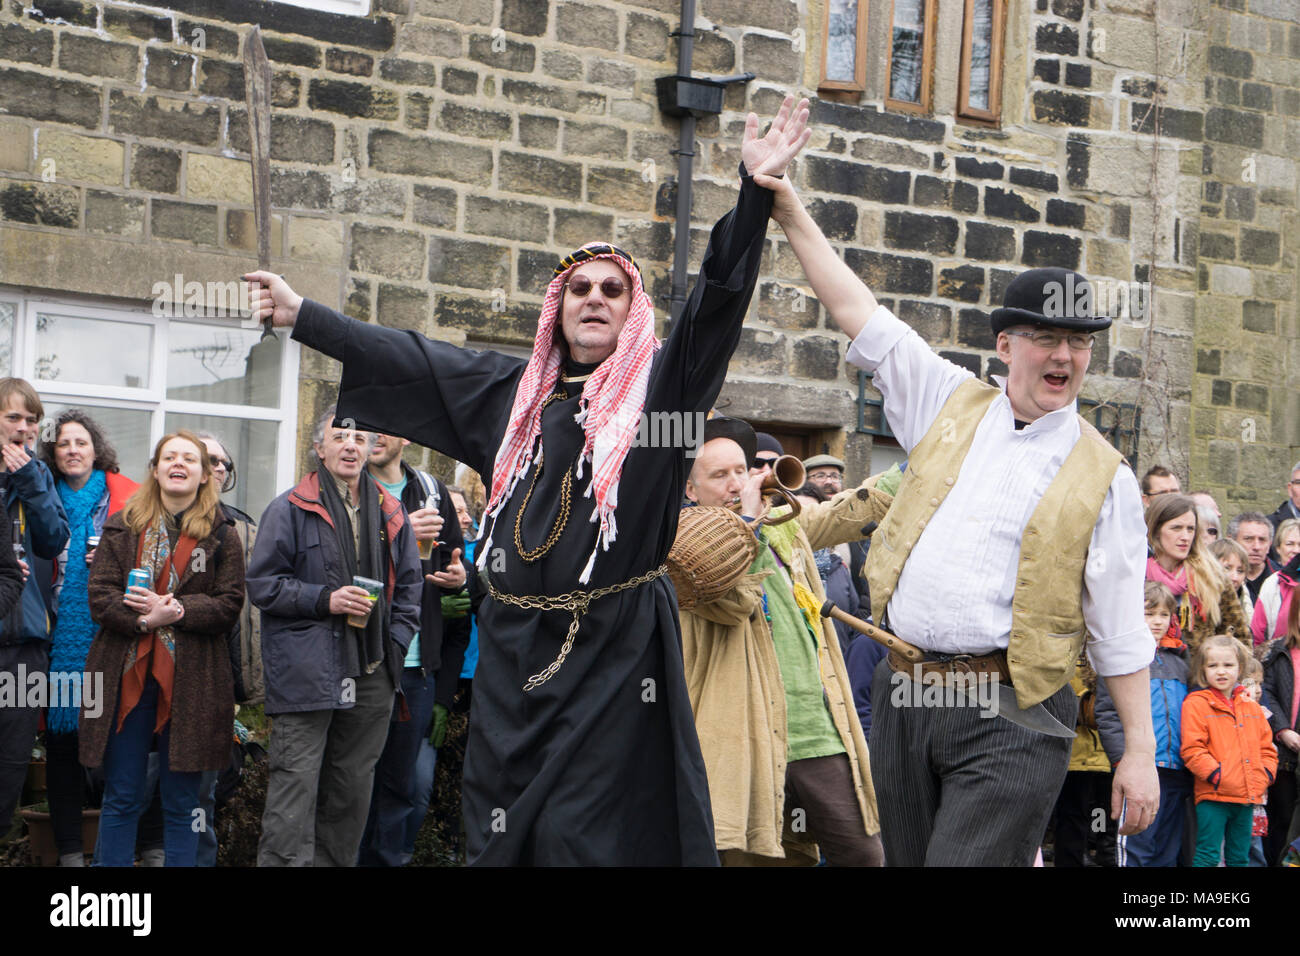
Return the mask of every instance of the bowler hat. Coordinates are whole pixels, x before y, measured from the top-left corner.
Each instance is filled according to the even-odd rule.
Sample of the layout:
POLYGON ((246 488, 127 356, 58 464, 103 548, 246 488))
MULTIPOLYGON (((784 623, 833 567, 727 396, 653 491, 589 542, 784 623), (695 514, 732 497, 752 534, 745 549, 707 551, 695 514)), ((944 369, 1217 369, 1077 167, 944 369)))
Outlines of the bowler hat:
POLYGON ((1023 324, 1052 327, 1081 332, 1096 332, 1109 328, 1112 323, 1109 317, 1095 317, 1092 285, 1082 274, 1062 268, 1051 267, 1026 270, 1011 281, 1005 290, 1003 307, 994 310, 991 314, 992 331, 996 334, 1010 327, 1023 324))
POLYGON ((756 434, 751 426, 742 420, 720 416, 716 416, 705 421, 703 444, 718 438, 727 438, 737 443, 744 452, 746 463, 753 462, 757 449, 756 434))

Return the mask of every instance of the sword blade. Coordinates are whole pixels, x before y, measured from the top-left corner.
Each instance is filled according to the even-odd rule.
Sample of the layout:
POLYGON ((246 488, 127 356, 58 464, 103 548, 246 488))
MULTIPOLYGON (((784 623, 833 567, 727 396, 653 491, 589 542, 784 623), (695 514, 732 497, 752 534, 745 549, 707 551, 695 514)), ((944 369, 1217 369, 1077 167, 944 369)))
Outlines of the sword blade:
MULTIPOLYGON (((253 208, 259 270, 269 271, 271 267, 270 158, 271 68, 265 51, 259 26, 254 25, 246 41, 244 61, 246 96, 250 136, 250 157, 252 174, 253 208)), ((264 320, 263 338, 273 335, 270 317, 264 320)))
MULTIPOLYGON (((1013 687, 1000 681, 997 684, 997 706, 996 715, 1031 731, 1055 737, 1070 738, 1075 736, 1074 730, 1066 727, 1048 712, 1041 702, 1025 709, 1019 707, 1013 687)), ((954 682, 953 688, 973 705, 980 704, 973 692, 954 682)))

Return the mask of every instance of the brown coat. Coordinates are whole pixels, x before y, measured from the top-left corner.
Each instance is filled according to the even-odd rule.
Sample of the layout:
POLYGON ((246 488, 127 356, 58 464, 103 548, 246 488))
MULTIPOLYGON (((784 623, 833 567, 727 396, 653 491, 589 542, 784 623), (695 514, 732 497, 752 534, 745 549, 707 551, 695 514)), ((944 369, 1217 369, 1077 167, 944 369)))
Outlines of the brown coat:
MULTIPOLYGON (((244 598, 244 566, 239 536, 223 515, 210 536, 198 543, 174 593, 186 611, 175 632, 175 672, 170 724, 169 765, 173 771, 186 772, 223 769, 230 761, 234 713, 233 683, 227 637, 241 611, 244 598), (201 550, 206 560, 196 560, 201 550)), ((134 627, 139 616, 122 602, 128 573, 135 566, 138 536, 128 531, 119 513, 106 522, 87 586, 92 618, 100 625, 87 657, 86 672, 103 674, 103 707, 97 717, 88 716, 83 705, 79 728, 81 764, 90 768, 101 765, 110 734, 116 730, 122 677, 129 648, 140 639, 134 627)))
MULTIPOLYGON (((785 692, 772 636, 762 610, 763 573, 746 574, 717 600, 681 613, 685 677, 709 782, 717 849, 728 852, 728 862, 761 862, 761 858, 784 858, 790 862, 817 863, 818 849, 810 832, 797 832, 784 805, 787 748, 785 692)), ((861 539, 863 526, 884 516, 891 500, 888 495, 863 488, 845 491, 825 503, 801 510, 794 546, 794 577, 824 603, 824 590, 815 566, 813 549, 861 539)), ((824 618, 819 649, 822 682, 830 714, 847 753, 867 834, 880 830, 867 750, 836 633, 829 618, 824 618)))
POLYGON ((1218 625, 1213 624, 1208 615, 1202 619, 1193 614, 1190 633, 1182 636, 1190 651, 1194 650, 1206 639, 1217 634, 1227 634, 1233 636, 1246 646, 1248 650, 1253 650, 1253 639, 1239 600, 1232 585, 1227 583, 1218 598, 1221 617, 1218 625))

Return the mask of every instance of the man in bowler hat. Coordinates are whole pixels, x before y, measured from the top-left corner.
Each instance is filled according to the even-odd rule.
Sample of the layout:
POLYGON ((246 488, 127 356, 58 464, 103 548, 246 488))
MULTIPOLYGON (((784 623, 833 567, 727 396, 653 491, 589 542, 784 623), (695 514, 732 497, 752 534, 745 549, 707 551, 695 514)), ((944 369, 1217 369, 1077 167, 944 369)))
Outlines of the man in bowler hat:
POLYGON ((1155 649, 1144 621, 1145 532, 1136 477, 1121 457, 1075 410, 1096 337, 1111 321, 1093 314, 1088 280, 1065 269, 1031 269, 1013 280, 991 318, 998 356, 1009 370, 991 386, 938 356, 915 332, 884 308, 832 249, 785 179, 760 182, 776 193, 772 215, 783 228, 819 299, 852 342, 847 360, 873 373, 890 424, 910 462, 892 507, 875 532, 866 568, 875 619, 924 651, 926 660, 914 667, 892 653, 875 669, 870 751, 887 865, 1031 865, 1066 773, 1073 738, 1040 734, 962 703, 911 694, 907 682, 948 681, 957 673, 1010 684, 1021 710, 1041 705, 1068 729, 1075 725, 1077 700, 1068 680, 1083 646, 1115 697, 1127 745, 1115 774, 1110 811, 1122 834, 1137 833, 1153 822, 1159 799, 1146 671, 1155 649))

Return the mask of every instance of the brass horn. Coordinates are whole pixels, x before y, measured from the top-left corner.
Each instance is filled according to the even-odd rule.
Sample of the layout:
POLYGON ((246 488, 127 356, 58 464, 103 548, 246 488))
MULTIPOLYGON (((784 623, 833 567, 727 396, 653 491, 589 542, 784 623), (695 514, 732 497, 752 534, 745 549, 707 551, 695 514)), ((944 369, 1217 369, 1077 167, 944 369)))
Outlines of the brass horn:
POLYGON ((782 498, 790 505, 791 511, 780 518, 772 519, 766 514, 762 519, 762 523, 772 525, 779 524, 797 517, 801 509, 800 502, 792 495, 806 483, 806 473, 802 462, 793 455, 781 455, 773 464, 761 486, 761 491, 765 497, 771 495, 773 499, 782 498))

